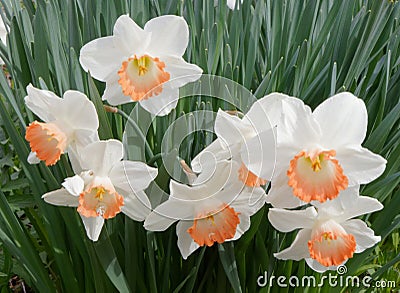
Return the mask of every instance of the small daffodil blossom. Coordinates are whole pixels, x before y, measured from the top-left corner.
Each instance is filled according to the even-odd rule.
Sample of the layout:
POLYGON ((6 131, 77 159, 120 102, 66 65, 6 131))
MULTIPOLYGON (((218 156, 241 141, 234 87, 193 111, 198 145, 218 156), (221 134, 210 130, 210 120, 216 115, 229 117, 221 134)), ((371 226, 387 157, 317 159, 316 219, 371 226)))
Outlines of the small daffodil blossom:
POLYGON ((148 21, 142 30, 128 15, 122 15, 116 21, 112 36, 95 39, 84 46, 80 52, 80 62, 85 71, 89 71, 92 76, 98 80, 106 82, 106 88, 102 98, 112 105, 118 105, 136 101, 146 110, 154 115, 161 116, 167 115, 176 106, 179 96, 179 88, 188 83, 199 79, 203 71, 196 65, 187 63, 182 57, 188 45, 189 32, 187 23, 182 17, 167 15, 154 18, 148 21))
POLYGON ((274 207, 291 208, 299 206, 314 200, 322 202, 336 198, 340 191, 344 190, 349 186, 368 183, 375 179, 382 174, 385 168, 386 160, 378 155, 361 146, 365 138, 367 129, 367 112, 364 102, 350 93, 344 92, 331 97, 322 103, 313 111, 299 99, 287 99, 283 101, 281 120, 277 128, 277 159, 276 170, 267 199, 274 207))
POLYGON ((217 162, 214 170, 204 169, 190 186, 171 180, 170 185, 170 198, 154 209, 145 220, 144 227, 151 231, 163 231, 177 221, 176 231, 178 238, 178 246, 184 259, 201 246, 211 246, 215 244, 238 239, 250 227, 250 216, 257 212, 265 203, 265 191, 261 188, 248 188, 236 177, 240 165, 234 162, 226 160, 217 162))
MULTIPOLYGON (((1 17, 0 15, 0 40, 4 43, 2 44, 6 45, 7 31, 4 23, 2 18, 1 17)), ((4 65, 4 61, 0 58, 0 65, 4 65)))
POLYGON ((44 122, 33 121, 26 129, 26 133, 25 137, 29 144, 32 152, 28 158, 29 163, 37 163, 43 160, 47 166, 54 165, 60 158, 61 154, 71 151, 75 161, 79 149, 84 147, 90 143, 99 140, 97 131, 99 124, 96 110, 92 102, 82 93, 70 90, 65 92, 62 99, 50 91, 38 89, 29 84, 26 89, 28 94, 25 98, 25 104, 30 110, 44 122))
POLYGON ((275 136, 274 129, 279 121, 282 105, 282 100, 291 98, 283 94, 277 93, 272 93, 256 101, 242 119, 234 115, 229 114, 225 111, 219 110, 217 114, 214 128, 218 139, 214 142, 193 159, 192 163, 192 167, 195 172, 201 172, 202 165, 207 164, 216 160, 227 159, 231 159, 240 163, 240 167, 238 176, 246 186, 253 187, 258 187, 267 183, 271 178, 274 171, 275 163, 275 136))
POLYGON ((42 198, 48 203, 59 206, 67 206, 76 207, 82 219, 89 238, 94 241, 98 240, 105 219, 113 218, 120 212, 137 221, 143 221, 151 209, 151 204, 144 191, 157 175, 157 169, 148 166, 144 163, 132 161, 122 160, 123 156, 123 147, 122 142, 115 140, 93 142, 81 151, 82 166, 85 171, 73 177, 66 178, 63 184, 63 188, 44 194, 42 198))
POLYGON ((355 186, 342 191, 339 197, 334 200, 326 202, 322 204, 317 201, 312 203, 316 205, 303 210, 288 210, 277 208, 270 208, 268 216, 270 223, 278 230, 282 232, 290 232, 301 228, 291 246, 273 255, 277 258, 284 260, 297 260, 305 259, 308 265, 317 272, 323 272, 327 270, 334 270, 340 265, 344 264, 348 259, 352 258, 354 253, 360 253, 366 249, 371 247, 380 241, 381 237, 374 235, 374 231, 367 226, 366 223, 359 219, 351 219, 362 215, 377 211, 383 208, 382 204, 374 198, 358 195, 358 190, 359 186, 355 186))

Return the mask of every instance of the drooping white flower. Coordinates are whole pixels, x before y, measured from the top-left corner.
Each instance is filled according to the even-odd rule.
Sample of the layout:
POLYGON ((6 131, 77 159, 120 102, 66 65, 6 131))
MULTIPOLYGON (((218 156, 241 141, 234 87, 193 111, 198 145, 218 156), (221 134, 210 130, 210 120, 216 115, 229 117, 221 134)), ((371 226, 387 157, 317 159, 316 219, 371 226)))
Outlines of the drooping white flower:
POLYGON ((240 165, 232 161, 218 161, 213 171, 205 167, 191 187, 171 180, 170 185, 170 198, 154 209, 145 220, 144 226, 147 230, 156 231, 163 231, 177 221, 176 231, 178 238, 178 246, 183 257, 185 259, 194 251, 201 246, 211 246, 215 243, 220 243, 237 239, 250 227, 250 216, 257 212, 265 203, 265 192, 261 187, 251 188, 247 187, 236 177, 240 165))
POLYGON ((122 160, 123 156, 123 147, 122 142, 115 140, 93 142, 81 150, 81 163, 82 167, 85 171, 73 177, 66 178, 61 189, 50 192, 43 195, 43 199, 47 202, 54 205, 77 207, 86 229, 88 237, 93 241, 97 241, 104 223, 104 219, 114 218, 121 211, 132 219, 139 221, 143 221, 150 211, 151 205, 144 191, 157 175, 157 169, 148 166, 144 163, 132 161, 122 160))
POLYGON ((188 44, 189 31, 186 21, 181 17, 170 15, 161 16, 152 19, 145 24, 144 29, 140 28, 128 15, 122 15, 117 20, 114 27, 113 35, 94 40, 85 45, 80 52, 80 62, 85 71, 90 71, 94 78, 106 83, 106 89, 103 95, 103 99, 108 101, 111 105, 118 105, 134 101, 138 101, 142 107, 151 113, 160 116, 168 114, 177 105, 179 94, 179 88, 188 83, 200 78, 202 71, 197 65, 186 63, 182 57, 188 44))
POLYGON ((381 175, 385 168, 386 160, 361 146, 367 132, 367 112, 364 102, 348 92, 335 95, 322 103, 313 111, 299 99, 287 99, 282 102, 282 118, 277 130, 277 162, 275 175, 267 199, 274 207, 296 207, 310 201, 315 200, 322 202, 337 197, 340 191, 345 189, 349 186, 368 183, 381 175))
POLYGON ((312 203, 316 205, 303 210, 287 210, 279 208, 270 208, 268 216, 270 223, 278 230, 282 232, 289 232, 301 228, 291 246, 279 252, 274 254, 275 258, 286 260, 290 259, 295 260, 305 259, 308 265, 316 271, 321 272, 328 270, 335 270, 337 266, 344 264, 348 259, 352 258, 354 253, 360 253, 366 249, 371 247, 381 240, 380 236, 375 236, 373 230, 367 227, 366 223, 359 219, 352 219, 352 218, 379 210, 383 208, 382 204, 374 198, 358 195, 359 186, 353 186, 341 192, 340 196, 333 200, 321 204, 317 201, 312 203))
POLYGON ((33 121, 27 128, 25 138, 29 142, 32 152, 27 160, 31 163, 37 163, 41 160, 45 161, 46 165, 54 165, 60 158, 61 154, 66 153, 68 150, 77 153, 79 149, 94 141, 99 140, 97 131, 99 124, 96 110, 93 104, 84 94, 77 91, 70 90, 65 92, 62 99, 50 91, 37 89, 31 85, 27 85, 27 91, 28 95, 24 98, 27 107, 44 122, 33 121))
POLYGON ((275 165, 275 136, 274 129, 279 121, 282 110, 282 100, 291 98, 286 95, 278 93, 272 93, 256 101, 242 119, 238 117, 221 110, 218 111, 214 127, 217 138, 214 142, 193 159, 192 163, 192 167, 195 172, 201 172, 202 165, 218 160, 231 159, 237 161, 241 165, 238 176, 246 185, 251 187, 263 185, 272 177, 275 165))

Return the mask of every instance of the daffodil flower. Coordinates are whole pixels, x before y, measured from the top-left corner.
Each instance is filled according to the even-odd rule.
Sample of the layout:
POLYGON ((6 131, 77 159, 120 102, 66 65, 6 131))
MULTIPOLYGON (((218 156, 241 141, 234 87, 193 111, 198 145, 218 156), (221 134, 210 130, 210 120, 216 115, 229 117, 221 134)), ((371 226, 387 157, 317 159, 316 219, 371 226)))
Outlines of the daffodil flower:
POLYGON ((296 207, 314 200, 322 202, 336 198, 340 191, 344 190, 349 186, 368 183, 375 179, 382 174, 385 168, 386 160, 361 146, 367 132, 367 112, 364 102, 350 93, 345 92, 336 95, 326 100, 313 111, 299 99, 285 99, 282 103, 282 117, 277 130, 277 164, 271 190, 269 192, 267 201, 276 207, 289 208, 296 207))
POLYGON ((112 36, 105 37, 94 40, 85 45, 80 52, 80 62, 85 71, 90 71, 94 78, 107 83, 103 98, 113 105, 118 105, 134 101, 139 102, 141 106, 149 112, 158 116, 167 115, 177 105, 179 94, 179 88, 188 83, 200 78, 202 71, 197 65, 186 63, 182 57, 188 44, 189 31, 187 23, 182 17, 167 15, 154 18, 148 21, 142 30, 128 15, 122 15, 117 19, 112 36))
POLYGON ((171 180, 170 185, 170 198, 154 209, 145 220, 144 226, 147 230, 156 231, 164 231, 177 220, 176 232, 178 237, 178 246, 184 259, 201 246, 211 246, 215 243, 221 243, 238 239, 250 227, 250 216, 259 210, 265 203, 265 191, 261 188, 248 188, 236 177, 240 165, 234 162, 226 160, 217 162, 214 170, 204 169, 194 181, 191 187, 171 180))
POLYGON ((25 98, 26 106, 44 122, 33 121, 26 129, 25 139, 29 142, 32 152, 28 158, 29 163, 38 163, 41 159, 47 166, 54 165, 60 158, 61 154, 71 151, 74 155, 74 161, 79 149, 94 141, 99 140, 97 131, 99 124, 96 110, 92 102, 82 93, 70 90, 65 92, 62 99, 50 91, 38 89, 29 84, 26 89, 28 94, 25 98))
MULTIPOLYGON (((6 44, 7 31, 4 23, 2 18, 0 16, 0 40, 4 43, 2 44, 6 44)), ((4 63, 4 62, 0 57, 0 65, 3 65, 4 63)))
POLYGON ((305 259, 308 265, 317 272, 322 272, 328 270, 335 270, 337 266, 344 264, 348 259, 352 258, 354 253, 360 253, 366 249, 372 247, 381 240, 380 236, 375 236, 373 230, 367 227, 366 223, 359 219, 351 219, 361 215, 370 213, 379 210, 383 208, 382 204, 374 198, 358 195, 358 190, 359 186, 355 186, 342 191, 339 197, 334 200, 326 202, 322 204, 317 201, 312 203, 315 205, 304 210, 287 210, 279 208, 270 208, 268 216, 270 223, 278 230, 282 232, 289 232, 301 228, 291 246, 273 255, 277 258, 284 260, 292 259, 297 260, 305 259))
POLYGON ((210 162, 227 159, 231 159, 240 163, 240 167, 238 176, 242 182, 251 187, 258 187, 267 183, 271 178, 274 170, 275 162, 275 137, 274 128, 277 124, 280 118, 283 99, 288 99, 291 97, 278 93, 272 93, 256 101, 251 107, 246 115, 241 119, 220 109, 217 114, 214 128, 217 136, 217 139, 192 160, 192 167, 195 172, 201 172, 201 166, 210 162))
POLYGON ((59 206, 65 206, 76 207, 83 221, 89 238, 94 241, 98 240, 105 219, 113 218, 120 212, 137 221, 143 221, 150 211, 151 205, 144 191, 157 175, 157 169, 148 166, 144 163, 132 161, 122 160, 123 156, 123 146, 121 142, 113 139, 106 141, 100 141, 92 143, 81 150, 82 167, 84 171, 73 177, 66 178, 62 184, 63 188, 44 194, 42 198, 48 203, 59 206))

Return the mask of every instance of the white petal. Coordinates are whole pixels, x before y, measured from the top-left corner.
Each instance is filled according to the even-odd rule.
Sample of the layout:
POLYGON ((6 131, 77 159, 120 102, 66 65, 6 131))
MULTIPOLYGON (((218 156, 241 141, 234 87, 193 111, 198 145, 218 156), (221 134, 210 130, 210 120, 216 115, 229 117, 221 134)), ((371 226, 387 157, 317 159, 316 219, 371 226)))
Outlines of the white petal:
POLYGON ((103 225, 104 225, 104 221, 103 217, 85 217, 81 215, 81 218, 83 223, 89 239, 93 241, 97 241, 101 232, 103 225))
POLYGON ((100 141, 92 143, 82 150, 82 165, 83 169, 87 170, 91 170, 98 176, 108 176, 113 166, 120 161, 123 157, 123 146, 121 142, 117 140, 112 139, 105 141, 100 141))
POLYGON ((238 215, 240 221, 236 229, 236 232, 233 238, 225 240, 228 241, 233 241, 238 239, 249 229, 251 224, 250 219, 251 218, 247 215, 241 214, 238 215))
POLYGON ((265 205, 266 199, 266 194, 264 189, 260 187, 250 188, 252 187, 245 187, 241 193, 234 200, 230 205, 238 212, 244 215, 251 216, 257 212, 265 205))
POLYGON ((372 247, 381 240, 381 236, 374 236, 374 232, 371 228, 367 227, 366 223, 359 219, 356 219, 341 223, 342 227, 346 230, 347 233, 351 234, 355 237, 356 243, 356 253, 360 253, 366 249, 372 247))
POLYGON ((279 123, 282 113, 282 101, 285 99, 295 99, 288 96, 284 94, 278 93, 272 93, 256 101, 251 107, 242 120, 248 120, 250 124, 256 128, 258 132, 261 132, 271 128, 279 123))
POLYGON ((239 152, 241 147, 241 143, 248 137, 249 138, 256 135, 255 128, 249 124, 245 123, 239 118, 233 115, 231 115, 220 109, 219 108, 217 115, 214 128, 215 132, 219 139, 221 139, 225 145, 227 145, 230 151, 234 154, 239 152))
POLYGON ((72 195, 65 189, 62 188, 57 190, 50 192, 47 193, 42 196, 45 202, 58 206, 60 206, 77 207, 79 204, 78 199, 77 197, 72 195))
MULTIPOLYGON (((210 176, 211 171, 204 169, 193 184, 193 186, 188 186, 188 185, 179 183, 173 180, 170 181, 170 193, 172 197, 190 201, 198 201, 210 198, 215 196, 222 197, 221 192, 224 187, 233 185, 235 181, 239 183, 237 172, 238 168, 236 164, 231 161, 222 161, 217 163, 215 170, 210 176), (203 177, 203 173, 207 175, 203 177)), ((240 191, 242 184, 239 184, 240 191)), ((233 195, 230 199, 234 199, 233 195)))
POLYGON ((75 176, 67 178, 66 178, 62 184, 62 185, 70 194, 74 196, 78 196, 83 192, 84 188, 84 181, 79 175, 75 175, 75 176))
POLYGON ((151 41, 148 50, 155 56, 170 55, 177 56, 181 57, 184 53, 188 44, 189 32, 188 26, 184 18, 179 16, 171 15, 166 15, 157 17, 150 20, 145 24, 144 29, 146 33, 151 33, 151 41))
POLYGON ((286 260, 294 260, 298 261, 302 259, 309 258, 310 256, 309 250, 308 247, 308 242, 311 238, 311 229, 302 229, 297 234, 295 239, 291 245, 291 246, 277 253, 274 253, 274 256, 279 259, 286 260))
POLYGON ((112 36, 95 39, 83 46, 80 52, 79 60, 82 67, 86 72, 90 71, 90 74, 96 79, 104 82, 116 75, 124 59, 127 59, 131 56, 127 52, 121 49, 121 45, 119 39, 112 36))
POLYGON ((159 60, 165 63, 165 71, 170 74, 170 78, 167 83, 169 87, 174 88, 178 88, 183 86, 188 83, 196 81, 200 78, 203 71, 201 68, 194 64, 187 63, 183 58, 174 56, 166 56, 159 60))
MULTIPOLYGON (((63 96, 62 106, 61 104, 62 109, 60 115, 63 115, 64 120, 68 122, 72 128, 77 129, 83 129, 97 131, 99 124, 97 113, 94 104, 88 99, 86 95, 78 91, 68 90, 63 96)), ((61 119, 58 116, 57 119, 61 119)))
POLYGON ((145 229, 152 231, 163 231, 167 229, 171 225, 175 222, 179 220, 189 220, 193 219, 194 212, 193 205, 189 202, 187 202, 171 198, 165 202, 156 207, 148 216, 145 221, 144 224, 145 229))
POLYGON ((147 196, 143 191, 139 191, 139 192, 124 197, 124 205, 122 208, 122 212, 126 215, 134 220, 139 221, 144 221, 146 217, 150 214, 151 210, 151 204, 147 196))
MULTIPOLYGON (((330 270, 335 271, 337 268, 337 266, 334 266, 326 267, 321 264, 317 261, 313 259, 309 258, 306 258, 306 262, 308 266, 312 269, 317 272, 322 273, 328 270, 330 270)), ((341 264, 342 266, 345 262, 341 264)))
POLYGON ((352 94, 347 92, 343 92, 333 96, 322 103, 314 110, 313 115, 320 125, 322 133, 322 142, 331 148, 335 149, 341 146, 350 145, 361 145, 365 137, 367 129, 367 124, 368 120, 366 107, 363 101, 352 94))
POLYGON ((270 129, 258 134, 254 137, 245 141, 242 145, 241 152, 241 157, 243 162, 250 171, 259 177, 266 180, 271 180, 272 176, 274 172, 276 157, 276 147, 274 129, 270 129))
POLYGON ((294 208, 307 204, 301 200, 297 197, 293 195, 293 190, 288 184, 288 179, 286 175, 286 171, 279 174, 272 179, 271 189, 269 191, 267 195, 267 202, 278 208, 294 208))
POLYGON ((130 96, 126 96, 123 94, 121 85, 118 82, 118 78, 116 78, 109 80, 106 84, 106 88, 103 94, 102 99, 105 100, 111 105, 115 106, 133 102, 133 101, 130 96))
POLYGON ((218 161, 226 160, 232 157, 232 155, 226 145, 224 148, 221 144, 223 143, 222 140, 217 138, 217 139, 204 149, 192 160, 191 165, 192 169, 195 173, 199 173, 203 171, 203 166, 207 168, 206 165, 216 166, 218 161))
MULTIPOLYGON (((69 149, 68 147, 68 152, 70 152, 71 148, 74 149, 75 152, 80 153, 82 149, 83 149, 91 143, 99 141, 98 131, 97 130, 89 129, 76 129, 74 132, 74 139, 70 144, 69 149)), ((75 154, 78 158, 79 158, 79 154, 75 154)))
POLYGON ((30 84, 26 88, 28 94, 25 98, 25 103, 28 108, 36 115, 42 120, 46 122, 54 121, 56 118, 56 113, 53 112, 59 109, 62 99, 56 95, 52 92, 46 90, 42 90, 34 87, 30 84))
POLYGON ((6 45, 7 30, 4 23, 2 18, 0 16, 0 38, 2 42, 6 45))
POLYGON ((314 207, 310 207, 304 210, 288 210, 277 208, 273 208, 269 209, 268 218, 271 224, 278 230, 282 232, 288 232, 292 231, 296 229, 307 228, 312 228, 315 222, 316 218, 318 214, 314 207))
POLYGON ((176 227, 176 235, 177 233, 178 240, 177 244, 183 258, 187 259, 189 255, 193 253, 194 251, 200 247, 197 243, 196 244, 187 231, 193 224, 193 222, 191 221, 179 221, 176 227))
POLYGON ((28 154, 27 162, 30 164, 38 164, 40 163, 40 159, 38 158, 37 157, 36 152, 30 152, 29 156, 28 154))
POLYGON ((127 192, 138 192, 143 190, 147 188, 151 182, 155 179, 158 173, 158 170, 149 166, 142 162, 126 161, 121 161, 116 163, 110 171, 109 176, 114 186, 119 188, 127 192))
POLYGON ((145 100, 139 102, 142 107, 147 111, 157 116, 164 116, 170 113, 176 106, 178 102, 179 98, 179 89, 173 89, 166 87, 162 86, 164 87, 160 94, 156 96, 153 96, 145 100))
POLYGON ((280 123, 278 123, 277 134, 278 145, 291 145, 295 146, 300 150, 308 146, 313 145, 319 141, 321 131, 317 122, 312 115, 310 108, 304 104, 301 100, 293 98, 294 99, 286 99, 282 100, 282 115, 280 123))
POLYGON ((348 177, 349 181, 349 185, 361 184, 365 184, 370 182, 377 178, 384 172, 386 164, 386 160, 380 156, 371 152, 365 148, 356 147, 352 148, 348 147, 349 148, 341 149, 336 153, 336 157, 343 168, 344 174, 348 177))
POLYGON ((123 51, 128 53, 132 55, 142 56, 145 52, 150 42, 151 34, 145 31, 141 28, 127 15, 121 15, 117 20, 114 26, 113 32, 115 37, 119 38, 121 48, 123 51))

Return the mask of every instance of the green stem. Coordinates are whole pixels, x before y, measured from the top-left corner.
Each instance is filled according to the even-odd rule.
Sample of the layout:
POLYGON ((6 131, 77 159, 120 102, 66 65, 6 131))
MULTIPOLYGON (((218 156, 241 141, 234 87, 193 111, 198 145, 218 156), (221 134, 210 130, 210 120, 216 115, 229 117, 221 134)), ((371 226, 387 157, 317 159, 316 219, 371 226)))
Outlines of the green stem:
POLYGON ((121 110, 119 109, 117 109, 117 113, 127 119, 128 123, 132 126, 143 141, 145 145, 145 151, 146 155, 150 158, 153 158, 154 156, 154 155, 149 144, 148 143, 146 138, 137 124, 131 117, 121 110))

